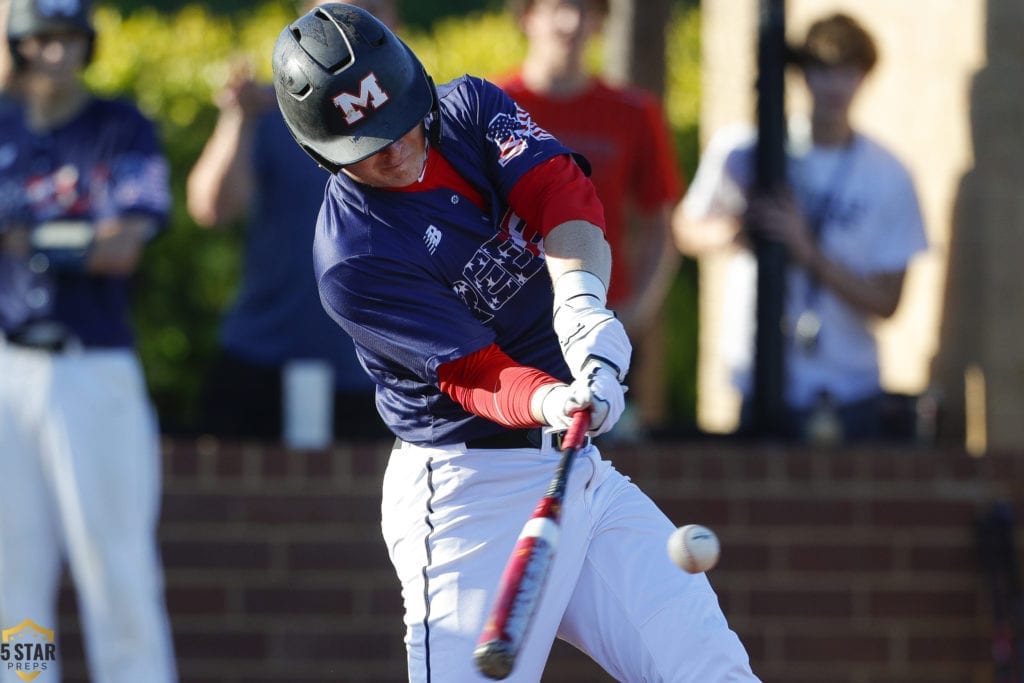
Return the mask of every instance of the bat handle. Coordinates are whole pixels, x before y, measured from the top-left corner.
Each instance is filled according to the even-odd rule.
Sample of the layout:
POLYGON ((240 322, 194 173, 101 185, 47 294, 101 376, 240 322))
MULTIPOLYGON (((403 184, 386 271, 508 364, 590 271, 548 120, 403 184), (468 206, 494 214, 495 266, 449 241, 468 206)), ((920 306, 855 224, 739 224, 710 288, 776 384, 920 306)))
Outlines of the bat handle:
POLYGON ((573 419, 562 441, 562 446, 563 450, 570 448, 578 449, 584 444, 587 432, 590 426, 591 414, 589 410, 578 410, 573 415, 573 419))

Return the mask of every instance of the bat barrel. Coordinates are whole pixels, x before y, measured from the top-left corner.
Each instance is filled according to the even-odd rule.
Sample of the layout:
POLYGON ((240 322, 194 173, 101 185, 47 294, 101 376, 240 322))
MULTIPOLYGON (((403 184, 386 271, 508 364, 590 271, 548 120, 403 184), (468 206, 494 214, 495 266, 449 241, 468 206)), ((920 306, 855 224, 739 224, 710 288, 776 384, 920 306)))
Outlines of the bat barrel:
POLYGON ((477 668, 483 675, 495 680, 503 680, 511 673, 515 659, 515 653, 510 643, 500 639, 493 639, 478 645, 474 652, 474 660, 477 668))

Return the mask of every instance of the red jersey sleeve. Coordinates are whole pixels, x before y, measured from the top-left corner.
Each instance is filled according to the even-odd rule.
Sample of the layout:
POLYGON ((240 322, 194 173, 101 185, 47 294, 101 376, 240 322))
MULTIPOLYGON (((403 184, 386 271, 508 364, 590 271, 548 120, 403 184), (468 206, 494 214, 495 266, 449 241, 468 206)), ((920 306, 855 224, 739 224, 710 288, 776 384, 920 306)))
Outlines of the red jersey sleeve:
POLYGON ((524 174, 512 189, 509 196, 509 204, 518 216, 544 236, 553 228, 570 220, 585 220, 601 228, 605 228, 604 211, 593 184, 570 155, 560 155, 541 163, 524 174))
POLYGON ((491 345, 462 358, 442 364, 438 369, 439 387, 467 411, 511 428, 526 428, 542 426, 532 415, 531 402, 534 392, 543 385, 562 384, 559 380, 540 370, 518 364, 495 345, 491 345))

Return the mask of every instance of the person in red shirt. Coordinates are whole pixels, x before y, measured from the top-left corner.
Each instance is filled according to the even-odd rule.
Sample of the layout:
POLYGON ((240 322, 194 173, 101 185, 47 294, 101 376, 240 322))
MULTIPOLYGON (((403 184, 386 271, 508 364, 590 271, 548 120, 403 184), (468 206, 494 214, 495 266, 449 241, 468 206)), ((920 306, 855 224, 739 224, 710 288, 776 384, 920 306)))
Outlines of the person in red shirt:
MULTIPOLYGON (((683 183, 662 106, 654 95, 638 88, 613 86, 587 71, 583 56, 589 40, 599 34, 609 10, 608 0, 510 0, 509 7, 528 40, 527 56, 515 71, 494 79, 538 123, 592 163, 592 179, 605 210, 607 238, 615 256, 608 296, 635 345, 629 397, 640 433, 664 420, 664 374, 662 366, 663 342, 660 321, 662 305, 677 269, 679 258, 671 243, 671 209, 682 195, 683 183)), ((617 431, 620 436, 628 436, 629 424, 625 419, 617 431)))

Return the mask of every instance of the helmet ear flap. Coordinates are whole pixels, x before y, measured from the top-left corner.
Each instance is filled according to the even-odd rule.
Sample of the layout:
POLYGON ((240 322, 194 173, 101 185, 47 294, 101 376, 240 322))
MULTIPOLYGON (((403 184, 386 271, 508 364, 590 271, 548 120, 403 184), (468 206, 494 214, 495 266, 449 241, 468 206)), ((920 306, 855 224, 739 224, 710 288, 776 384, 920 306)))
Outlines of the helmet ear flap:
POLYGON ((430 121, 428 131, 427 130, 429 145, 435 149, 440 149, 442 137, 442 129, 440 111, 440 105, 436 87, 433 79, 429 74, 425 74, 430 89, 432 94, 432 102, 430 112, 430 121))
POLYGON ((322 168, 332 175, 336 174, 341 171, 341 166, 328 160, 308 145, 301 142, 299 142, 300 147, 322 168))

